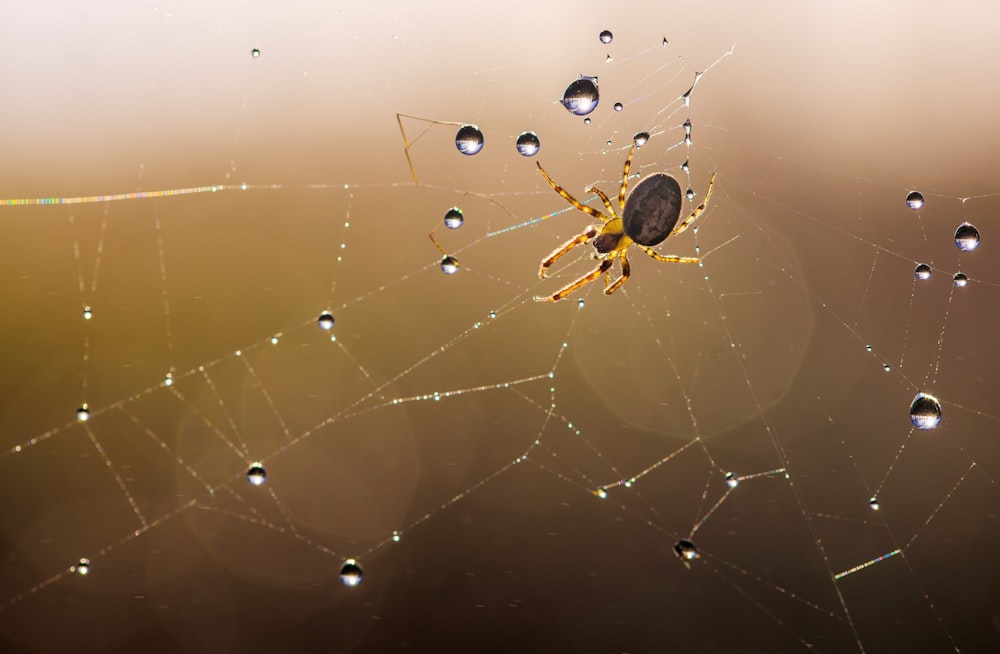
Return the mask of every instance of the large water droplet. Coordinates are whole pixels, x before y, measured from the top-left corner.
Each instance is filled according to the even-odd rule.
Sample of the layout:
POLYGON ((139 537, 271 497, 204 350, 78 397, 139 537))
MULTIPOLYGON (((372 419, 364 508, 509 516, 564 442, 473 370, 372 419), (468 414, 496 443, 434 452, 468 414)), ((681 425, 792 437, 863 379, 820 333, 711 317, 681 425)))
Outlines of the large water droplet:
POLYGON ((456 257, 449 255, 447 255, 442 258, 440 265, 441 269, 445 274, 450 275, 457 273, 460 267, 460 263, 456 257))
POLYGON ((597 77, 581 76, 567 87, 563 94, 562 103, 569 112, 575 115, 584 116, 592 112, 597 106, 599 102, 599 95, 597 77))
POLYGON ((484 145, 484 137, 478 126, 467 124, 461 127, 456 134, 455 141, 457 149, 463 154, 471 156, 476 154, 481 151, 484 145))
POLYGON ((324 330, 328 330, 332 329, 335 323, 335 320, 332 314, 327 311, 322 312, 318 318, 317 323, 320 328, 324 330))
POLYGON ((967 286, 969 281, 967 276, 963 273, 959 272, 953 276, 953 286, 961 288, 967 286))
POLYGON ((906 197, 906 206, 913 210, 919 210, 924 204, 924 197, 919 191, 911 191, 906 197))
POLYGON ((640 132, 635 135, 633 139, 636 147, 641 147, 648 143, 650 136, 648 132, 640 132))
POLYGON ((260 486, 266 481, 267 473, 262 463, 258 462, 254 462, 247 468, 246 476, 249 483, 255 486, 260 486))
POLYGON ((980 234, 976 227, 967 222, 963 222, 958 228, 955 233, 955 243, 959 250, 966 252, 970 252, 976 249, 980 244, 980 234))
POLYGON ((930 430, 935 428, 939 425, 942 415, 942 410, 939 400, 934 396, 920 392, 915 397, 911 405, 909 413, 912 424, 919 429, 924 430, 930 430))
POLYGON ((603 30, 599 35, 600 42, 604 44, 608 44, 612 42, 613 38, 612 32, 608 30, 603 30))
POLYGON ((916 279, 921 280, 925 280, 929 279, 932 275, 932 270, 929 264, 921 263, 916 266, 915 271, 915 275, 916 279))
POLYGON ((459 207, 451 207, 446 213, 443 220, 445 226, 450 229, 458 229, 463 225, 464 221, 463 213, 459 207))
POLYGON ((356 586, 361 583, 363 576, 363 572, 359 563, 354 559, 347 559, 343 564, 340 571, 340 578, 343 584, 351 587, 356 586))
POLYGON ((536 133, 529 131, 525 131, 518 136, 516 143, 516 150, 522 155, 528 157, 533 156, 539 152, 540 148, 540 140, 536 133))

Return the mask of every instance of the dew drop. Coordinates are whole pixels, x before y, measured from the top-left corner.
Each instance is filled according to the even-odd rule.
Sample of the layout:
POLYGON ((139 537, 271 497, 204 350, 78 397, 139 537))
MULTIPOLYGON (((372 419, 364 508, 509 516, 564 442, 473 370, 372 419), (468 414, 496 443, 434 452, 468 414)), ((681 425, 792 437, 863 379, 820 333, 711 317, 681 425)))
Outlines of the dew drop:
POLYGON ((163 382, 163 385, 168 387, 173 385, 174 381, 173 376, 171 372, 166 372, 163 382))
POLYGON ((614 103, 613 107, 616 112, 621 112, 623 109, 623 105, 621 102, 618 102, 614 103))
POLYGON ((447 255, 442 258, 440 265, 442 271, 448 275, 452 275, 458 272, 460 265, 458 259, 451 255, 447 255))
POLYGON ((925 280, 930 279, 932 274, 932 270, 929 264, 921 263, 916 266, 915 271, 915 275, 916 279, 921 280, 925 280))
POLYGON ((88 305, 83 308, 82 316, 83 315, 84 320, 90 320, 92 317, 92 311, 91 307, 88 305))
POLYGON ((691 540, 681 539, 674 546, 674 550, 677 556, 683 561, 690 561, 699 557, 699 553, 696 545, 691 540))
POLYGON ((884 372, 890 372, 891 370, 891 368, 889 364, 884 364, 883 367, 884 372))
POLYGON ((361 583, 363 575, 362 569, 359 563, 354 559, 347 559, 343 564, 340 570, 340 579, 343 584, 350 587, 356 586, 361 583))
POLYGON ((464 155, 474 155, 481 151, 484 145, 484 137, 478 126, 467 124, 461 127, 456 134, 455 141, 457 149, 464 155))
POLYGON ((85 576, 89 574, 90 568, 90 563, 89 559, 85 558, 81 558, 78 563, 74 566, 75 572, 80 575, 85 576))
POLYGON ((582 298, 578 300, 578 308, 582 309, 585 305, 585 300, 582 298))
POLYGON ((969 281, 967 276, 963 273, 959 272, 953 276, 953 286, 960 288, 967 286, 969 281))
POLYGON ((732 472, 727 472, 725 476, 725 480, 727 485, 731 488, 735 488, 739 483, 739 478, 732 472))
POLYGON ((939 400, 934 396, 920 392, 915 397, 912 403, 909 411, 911 422, 917 428, 923 430, 930 430, 935 428, 939 425, 942 415, 942 410, 939 400))
POLYGON ((869 344, 870 345, 866 345, 866 351, 870 353, 873 351, 873 347, 869 344))
POLYGON ((683 128, 685 132, 686 136, 691 134, 692 126, 690 119, 686 119, 684 123, 683 124, 683 128))
POLYGON ((685 173, 689 172, 689 161, 686 160, 685 162, 681 164, 681 168, 685 173))
POLYGON ((563 94, 562 103, 569 112, 575 115, 584 116, 592 112, 597 106, 599 102, 599 95, 597 77, 581 76, 567 87, 563 94))
POLYGON ((906 195, 906 206, 912 210, 919 210, 924 204, 924 197, 919 191, 912 191, 906 195))
POLYGON ((446 213, 443 220, 446 227, 450 229, 458 229, 463 225, 464 221, 463 213, 459 207, 451 207, 446 213))
POLYGON ((90 417, 90 412, 89 407, 87 403, 83 403, 76 411, 76 417, 78 422, 82 423, 88 421, 90 417))
POLYGON ((691 200, 693 200, 695 196, 695 192, 690 188, 688 188, 685 193, 686 198, 690 201, 691 200))
POLYGON ((260 54, 261 54, 259 49, 254 47, 251 51, 251 55, 254 59, 259 58, 260 54))
POLYGON ((603 30, 599 35, 599 39, 601 43, 606 44, 611 43, 613 39, 613 35, 611 31, 607 30, 603 30))
POLYGON ((872 496, 869 501, 869 506, 871 509, 876 511, 880 509, 880 504, 877 497, 872 496))
POLYGON ((246 474, 247 479, 250 484, 256 486, 260 486, 266 481, 267 473, 262 463, 258 462, 253 462, 248 468, 246 474))
POLYGON ((323 330, 328 330, 332 329, 335 323, 335 320, 333 315, 327 311, 323 311, 318 317, 317 322, 318 326, 323 330))
POLYGON ((980 244, 980 234, 976 227, 967 222, 963 222, 958 228, 955 233, 955 243, 958 249, 964 252, 970 252, 978 248, 980 244))
POLYGON ((535 155, 540 151, 540 141, 538 135, 531 131, 525 131, 519 135, 516 141, 516 148, 519 153, 527 158, 535 155))
POLYGON ((636 147, 641 147, 647 144, 649 140, 650 136, 648 132, 638 132, 633 138, 636 147))
POLYGON ((585 125, 590 125, 591 123, 591 119, 588 117, 583 120, 585 125))

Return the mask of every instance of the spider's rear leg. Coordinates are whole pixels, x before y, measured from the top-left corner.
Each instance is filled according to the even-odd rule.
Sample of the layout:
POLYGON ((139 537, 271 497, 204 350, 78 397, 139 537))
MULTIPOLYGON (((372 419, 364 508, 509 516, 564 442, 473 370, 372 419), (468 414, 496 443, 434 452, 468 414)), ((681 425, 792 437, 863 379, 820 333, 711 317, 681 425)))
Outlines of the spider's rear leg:
POLYGON ((613 262, 613 259, 604 259, 597 268, 590 273, 580 278, 571 284, 561 289, 551 296, 544 297, 534 296, 535 301, 544 302, 554 302, 562 298, 588 283, 593 281, 609 270, 613 262))
POLYGON ((611 283, 610 282, 610 276, 606 277, 605 290, 605 294, 609 295, 613 293, 625 283, 630 278, 630 264, 627 258, 625 250, 622 250, 619 255, 621 262, 621 274, 618 279, 611 283))
POLYGON ((546 270, 570 250, 578 245, 585 243, 591 240, 597 235, 598 231, 597 226, 589 225, 582 233, 568 241, 548 255, 541 263, 539 271, 539 278, 545 279, 546 270))
POLYGON ((676 225, 670 234, 670 236, 679 234, 686 230, 705 210, 707 206, 712 193, 717 173, 713 173, 703 201, 685 220, 676 225))
POLYGON ((644 246, 640 246, 645 253, 658 261, 672 263, 699 263, 702 259, 695 257, 685 257, 674 255, 662 255, 654 251, 652 248, 644 246))

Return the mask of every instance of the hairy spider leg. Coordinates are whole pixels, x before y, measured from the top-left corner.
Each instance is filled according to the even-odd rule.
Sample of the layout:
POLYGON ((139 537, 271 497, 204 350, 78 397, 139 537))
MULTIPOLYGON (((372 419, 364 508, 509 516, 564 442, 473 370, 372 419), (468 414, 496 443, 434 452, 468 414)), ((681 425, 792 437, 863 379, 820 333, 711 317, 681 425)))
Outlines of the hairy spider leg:
POLYGON ((603 223, 609 222, 609 218, 604 215, 599 211, 589 206, 582 204, 555 182, 552 179, 546 172, 539 162, 535 162, 543 176, 553 189, 562 197, 579 210, 599 220, 603 223))
POLYGON ((700 263, 700 258, 692 257, 685 257, 673 255, 662 255, 656 252, 650 247, 640 245, 639 247, 649 256, 658 261, 672 263, 700 263))
POLYGON ((630 264, 627 257, 625 248, 618 253, 621 264, 621 274, 615 282, 610 283, 610 275, 607 276, 605 282, 605 294, 610 295, 613 293, 627 281, 630 276, 630 264))
POLYGON ((606 194, 596 187, 591 187, 586 190, 586 192, 596 194, 602 201, 608 210, 611 217, 614 219, 618 218, 618 215, 606 194))
POLYGON ((631 161, 636 149, 636 145, 634 141, 628 155, 625 161, 623 175, 619 193, 619 210, 623 212, 626 202, 626 194, 628 183, 628 179, 631 166, 631 161))
POLYGON ((593 239, 598 233, 597 227, 593 225, 589 225, 582 233, 564 243, 561 247, 556 249, 542 261, 539 271, 539 277, 544 279, 546 270, 560 258, 573 248, 579 245, 587 242, 593 239))
POLYGON ((609 270, 614 258, 602 260, 596 269, 550 296, 544 297, 534 296, 535 301, 544 302, 553 302, 562 298, 588 283, 590 283, 609 270))
POLYGON ((717 173, 713 173, 703 201, 691 214, 691 215, 679 224, 674 227, 670 234, 671 236, 684 232, 691 224, 696 219, 703 213, 707 206, 713 189, 717 173))

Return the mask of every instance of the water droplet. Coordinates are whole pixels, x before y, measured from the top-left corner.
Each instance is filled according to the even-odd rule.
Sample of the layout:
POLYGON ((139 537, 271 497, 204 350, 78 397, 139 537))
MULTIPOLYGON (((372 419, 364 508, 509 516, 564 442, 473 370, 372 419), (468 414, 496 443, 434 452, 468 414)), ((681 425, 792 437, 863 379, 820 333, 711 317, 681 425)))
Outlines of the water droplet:
POLYGON ((739 478, 732 472, 727 472, 725 476, 725 480, 727 485, 731 488, 735 488, 739 483, 739 478))
POLYGON ((578 300, 578 306, 580 309, 584 308, 585 304, 585 300, 582 298, 578 300))
POLYGON ((967 276, 963 273, 959 272, 953 276, 953 286, 961 288, 967 286, 969 281, 967 276))
POLYGON ((690 135, 691 134, 692 124, 690 120, 691 119, 686 119, 682 126, 684 130, 686 135, 690 135))
POLYGON ((612 42, 613 38, 612 32, 608 30, 603 30, 599 35, 600 42, 604 44, 608 44, 612 42))
POLYGON ((476 154, 481 151, 484 145, 484 137, 478 126, 467 124, 461 127, 456 134, 455 141, 457 149, 463 154, 471 156, 476 154))
POLYGON ((344 585, 352 587, 361 583, 363 575, 362 569, 359 563, 354 559, 347 559, 343 564, 340 570, 340 579, 344 585))
POLYGON ((328 330, 332 329, 335 323, 335 320, 333 315, 327 311, 324 311, 318 316, 317 323, 319 327, 323 330, 328 330))
POLYGON ((873 351, 873 347, 869 344, 870 345, 866 345, 866 351, 870 353, 871 352, 873 351))
POLYGON ((913 210, 919 210, 924 204, 924 197, 919 191, 912 191, 907 194, 905 202, 907 207, 913 210))
POLYGON ((491 319, 495 319, 497 316, 497 314, 495 310, 491 310, 488 315, 491 319))
POLYGON ((442 271, 448 275, 452 275, 458 272, 460 265, 458 259, 451 255, 447 255, 442 258, 440 265, 442 271))
POLYGON ((88 574, 90 570, 90 563, 89 559, 85 558, 81 558, 78 563, 74 566, 75 572, 80 575, 84 576, 88 574))
POLYGON ((623 105, 621 102, 618 102, 614 103, 613 107, 616 112, 619 112, 623 110, 623 105))
POLYGON ((254 47, 251 51, 251 55, 254 59, 259 58, 260 54, 261 54, 259 49, 254 47))
POLYGON ((591 119, 588 117, 583 120, 585 125, 590 125, 591 123, 591 119))
POLYGON ((84 320, 90 320, 92 317, 92 311, 91 307, 88 305, 83 308, 82 316, 83 315, 84 320))
POLYGON ((637 147, 641 147, 648 143, 650 136, 648 132, 640 132, 634 135, 633 141, 637 147))
POLYGON ((85 422, 89 420, 90 416, 90 412, 89 407, 87 403, 83 403, 76 411, 76 417, 78 422, 85 422))
POLYGON ((967 222, 963 222, 958 228, 955 233, 955 243, 959 250, 966 252, 970 252, 978 248, 980 244, 980 234, 976 227, 967 222))
POLYGON ((538 135, 531 131, 525 131, 519 135, 516 141, 516 150, 522 155, 528 157, 536 155, 540 148, 540 141, 538 135))
POLYGON ((916 279, 921 280, 925 280, 930 279, 932 274, 932 270, 929 264, 921 263, 916 266, 915 271, 915 275, 916 279))
POLYGON ((935 428, 939 425, 942 415, 942 410, 939 400, 934 396, 920 392, 915 397, 911 405, 909 413, 912 424, 919 429, 924 430, 930 430, 935 428))
POLYGON ((563 94, 562 103, 569 112, 575 115, 584 116, 592 112, 597 106, 599 102, 599 95, 597 77, 581 76, 567 87, 563 94))
POLYGON ((696 545, 691 540, 681 539, 674 546, 674 550, 677 556, 683 561, 690 561, 699 557, 699 553, 696 545))
POLYGON ((171 372, 165 374, 163 385, 166 386, 172 386, 174 382, 173 376, 171 372))
POLYGON ((464 221, 463 213, 461 209, 457 207, 451 207, 446 213, 443 220, 445 226, 450 229, 458 229, 463 225, 464 221))
POLYGON ((270 342, 273 345, 277 345, 279 342, 279 337, 276 335, 271 337, 270 342))
POLYGON ((879 510, 880 506, 879 502, 877 498, 877 497, 872 496, 869 501, 869 505, 871 509, 876 511, 879 510))
POLYGON ((689 161, 686 160, 686 161, 682 163, 680 167, 685 173, 689 172, 689 161))
POLYGON ((251 485, 258 486, 262 485, 266 481, 267 473, 262 463, 258 462, 253 462, 248 468, 246 474, 247 479, 251 485))
POLYGON ((891 370, 891 368, 889 364, 884 364, 883 366, 883 370, 886 372, 890 372, 891 370))
POLYGON ((688 188, 685 193, 685 195, 689 201, 694 199, 695 195, 695 193, 692 188, 688 188))

